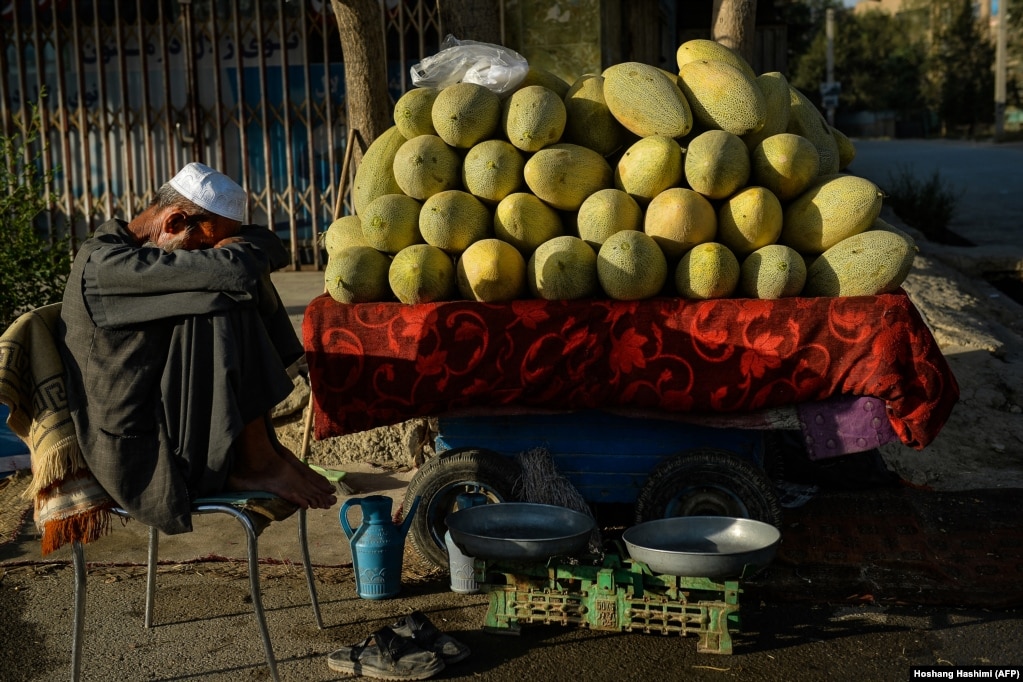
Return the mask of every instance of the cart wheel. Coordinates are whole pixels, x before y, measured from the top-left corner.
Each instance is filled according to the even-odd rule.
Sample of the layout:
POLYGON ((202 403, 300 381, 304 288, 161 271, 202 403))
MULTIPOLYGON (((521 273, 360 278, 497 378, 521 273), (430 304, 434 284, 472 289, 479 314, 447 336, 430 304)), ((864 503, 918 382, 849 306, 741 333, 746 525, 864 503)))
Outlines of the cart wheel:
POLYGON ((712 449, 697 449, 678 454, 662 461, 653 469, 638 497, 635 508, 636 523, 668 517, 700 515, 748 518, 779 526, 781 522, 781 509, 771 480, 758 468, 745 459, 730 452, 712 449))
POLYGON ((468 492, 482 493, 493 503, 515 500, 512 491, 520 475, 519 465, 512 459, 489 450, 476 448, 456 448, 443 453, 425 463, 410 481, 405 497, 404 508, 409 509, 416 495, 421 497, 419 508, 409 529, 413 546, 421 556, 442 568, 448 569, 448 559, 444 538, 447 528, 445 522, 447 515, 456 509, 457 495, 468 492))

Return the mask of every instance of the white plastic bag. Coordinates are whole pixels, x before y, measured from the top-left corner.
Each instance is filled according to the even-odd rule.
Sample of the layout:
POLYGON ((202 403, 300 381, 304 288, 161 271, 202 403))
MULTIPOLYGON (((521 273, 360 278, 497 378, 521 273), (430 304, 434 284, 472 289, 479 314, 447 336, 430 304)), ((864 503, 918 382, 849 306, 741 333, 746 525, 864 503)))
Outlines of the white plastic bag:
POLYGON ((475 83, 484 86, 498 94, 502 94, 511 90, 521 82, 528 70, 528 62, 523 56, 512 50, 498 45, 468 40, 459 40, 448 34, 437 54, 426 58, 411 67, 412 83, 418 87, 434 87, 440 89, 459 82, 475 83))

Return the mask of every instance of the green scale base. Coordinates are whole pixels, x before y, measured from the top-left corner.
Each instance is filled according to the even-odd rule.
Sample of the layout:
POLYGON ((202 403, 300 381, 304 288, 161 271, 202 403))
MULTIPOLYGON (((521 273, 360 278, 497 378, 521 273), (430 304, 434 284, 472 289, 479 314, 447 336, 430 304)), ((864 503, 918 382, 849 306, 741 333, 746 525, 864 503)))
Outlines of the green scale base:
POLYGON ((697 651, 701 653, 732 654, 732 634, 740 631, 739 595, 741 591, 738 580, 719 582, 706 578, 654 574, 645 563, 621 558, 615 554, 605 554, 603 559, 593 558, 600 565, 587 565, 584 558, 578 563, 558 563, 558 557, 542 563, 476 559, 474 567, 481 591, 489 594, 490 601, 484 629, 494 634, 518 634, 521 624, 550 624, 573 625, 599 630, 688 635, 698 635, 697 651))

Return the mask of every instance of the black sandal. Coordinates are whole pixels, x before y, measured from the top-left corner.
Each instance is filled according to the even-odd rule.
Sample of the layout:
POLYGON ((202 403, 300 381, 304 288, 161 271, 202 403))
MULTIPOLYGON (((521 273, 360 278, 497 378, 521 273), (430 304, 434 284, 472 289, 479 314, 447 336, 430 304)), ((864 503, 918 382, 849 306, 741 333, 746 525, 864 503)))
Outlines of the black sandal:
POLYGON ((364 676, 388 680, 422 680, 431 677, 442 670, 446 664, 433 652, 422 649, 413 639, 402 636, 385 626, 358 644, 340 648, 328 655, 328 666, 330 670, 347 674, 364 676))
POLYGON ((469 647, 436 628, 421 611, 416 611, 398 620, 391 628, 396 635, 412 639, 420 648, 433 652, 447 664, 452 664, 464 660, 470 653, 469 647))

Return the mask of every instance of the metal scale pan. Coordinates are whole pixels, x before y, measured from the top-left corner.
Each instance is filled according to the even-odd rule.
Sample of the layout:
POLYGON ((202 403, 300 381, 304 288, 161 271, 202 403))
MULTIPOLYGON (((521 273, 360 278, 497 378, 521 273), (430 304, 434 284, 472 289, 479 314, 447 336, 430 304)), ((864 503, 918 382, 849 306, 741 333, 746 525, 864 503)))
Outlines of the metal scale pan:
POLYGON ((586 551, 589 538, 595 527, 594 519, 583 513, 559 506, 533 503, 513 503, 474 506, 454 512, 447 517, 446 524, 454 542, 463 553, 478 559, 514 561, 546 560, 555 556, 569 556, 586 551))
POLYGON ((715 579, 741 576, 748 567, 761 568, 773 561, 780 538, 780 532, 775 526, 750 519, 719 516, 682 516, 655 520, 639 524, 624 531, 622 538, 632 559, 644 563, 655 573, 678 576, 697 576, 715 579))

